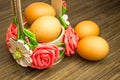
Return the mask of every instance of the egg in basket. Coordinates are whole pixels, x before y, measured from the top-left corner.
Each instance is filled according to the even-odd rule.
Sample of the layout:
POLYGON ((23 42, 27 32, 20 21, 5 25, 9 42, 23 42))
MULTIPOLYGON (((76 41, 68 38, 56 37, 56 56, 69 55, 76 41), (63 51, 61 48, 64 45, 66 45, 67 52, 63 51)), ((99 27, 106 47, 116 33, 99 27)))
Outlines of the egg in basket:
POLYGON ((50 68, 54 65, 58 63, 63 59, 64 55, 70 56, 70 55, 74 54, 74 52, 77 46, 77 44, 79 40, 78 36, 74 30, 71 26, 68 20, 68 16, 66 13, 66 2, 61 0, 51 0, 51 5, 46 3, 40 2, 36 2, 31 4, 25 9, 24 14, 24 22, 22 18, 21 7, 21 0, 11 0, 13 10, 14 14, 13 21, 8 28, 6 35, 6 43, 11 54, 18 64, 24 67, 29 67, 39 69, 43 69, 50 68))

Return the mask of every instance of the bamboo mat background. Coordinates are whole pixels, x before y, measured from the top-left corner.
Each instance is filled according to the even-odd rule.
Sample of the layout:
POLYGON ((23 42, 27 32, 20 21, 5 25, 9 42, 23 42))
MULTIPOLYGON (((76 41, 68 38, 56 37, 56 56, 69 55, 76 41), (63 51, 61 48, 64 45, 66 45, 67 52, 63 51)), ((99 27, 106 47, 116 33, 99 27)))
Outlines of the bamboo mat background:
MULTIPOLYGON (((12 57, 7 48, 5 42, 5 35, 8 27, 11 22, 12 17, 10 4, 10 0, 0 0, 0 80, 120 80, 120 0, 67 0, 67 13, 69 16, 69 22, 70 20, 72 26, 74 27, 77 23, 83 20, 89 19, 94 21, 99 24, 100 28, 100 36, 101 36, 107 40, 110 46, 110 51, 108 56, 104 59, 100 61, 95 62, 91 62, 83 59, 76 54, 70 57, 66 57, 58 64, 54 66, 50 69, 42 70, 38 70, 30 68, 24 68, 18 65, 12 57)), ((25 7, 29 4, 36 1, 41 1, 45 2, 50 3, 50 0, 22 0, 22 11, 24 11, 25 7)))

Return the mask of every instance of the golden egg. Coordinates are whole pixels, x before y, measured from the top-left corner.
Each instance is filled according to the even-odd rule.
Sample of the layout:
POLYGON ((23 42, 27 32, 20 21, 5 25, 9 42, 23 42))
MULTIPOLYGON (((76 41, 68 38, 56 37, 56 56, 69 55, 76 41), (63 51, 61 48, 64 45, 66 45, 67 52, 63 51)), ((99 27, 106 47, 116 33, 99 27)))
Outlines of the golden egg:
POLYGON ((94 61, 104 59, 102 58, 106 57, 107 53, 108 55, 109 50, 109 46, 106 40, 101 37, 95 36, 90 36, 86 37, 82 39, 78 42, 77 51, 80 56, 85 59, 94 61))
POLYGON ((55 40, 57 37, 58 39, 59 34, 60 35, 62 27, 61 24, 57 18, 52 16, 43 16, 39 18, 31 25, 30 30, 32 32, 36 35, 38 42, 49 42, 55 40))
POLYGON ((53 16, 57 15, 56 14, 56 12, 54 8, 50 5, 46 3, 40 2, 37 2, 33 3, 28 6, 27 7, 25 10, 24 17, 25 15, 25 18, 29 24, 31 24, 38 18, 42 16, 50 16, 48 15, 53 16))
POLYGON ((80 22, 75 26, 75 31, 78 35, 80 39, 81 39, 88 36, 94 36, 99 35, 99 26, 93 21, 89 20, 85 20, 80 22))

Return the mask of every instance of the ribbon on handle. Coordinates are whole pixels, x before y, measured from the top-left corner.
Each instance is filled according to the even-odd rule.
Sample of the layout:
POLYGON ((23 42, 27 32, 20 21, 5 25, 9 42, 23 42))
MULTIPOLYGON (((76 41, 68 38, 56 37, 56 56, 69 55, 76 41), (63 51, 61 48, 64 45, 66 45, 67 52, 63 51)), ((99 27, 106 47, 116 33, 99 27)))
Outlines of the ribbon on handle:
POLYGON ((16 6, 15 8, 16 4, 15 6, 16 2, 15 0, 11 0, 11 5, 13 16, 16 16, 16 6))
POLYGON ((57 15, 62 15, 62 0, 51 0, 51 3, 52 5, 55 9, 57 13, 57 15))

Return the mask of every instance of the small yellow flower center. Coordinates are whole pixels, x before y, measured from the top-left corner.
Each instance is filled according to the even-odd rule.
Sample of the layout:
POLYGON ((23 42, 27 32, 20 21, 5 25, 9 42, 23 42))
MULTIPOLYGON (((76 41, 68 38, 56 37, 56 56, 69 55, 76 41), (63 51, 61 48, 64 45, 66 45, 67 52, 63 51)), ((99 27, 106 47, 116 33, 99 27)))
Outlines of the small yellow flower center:
POLYGON ((14 59, 19 59, 23 57, 23 55, 19 48, 16 48, 16 50, 14 54, 13 55, 14 59))

